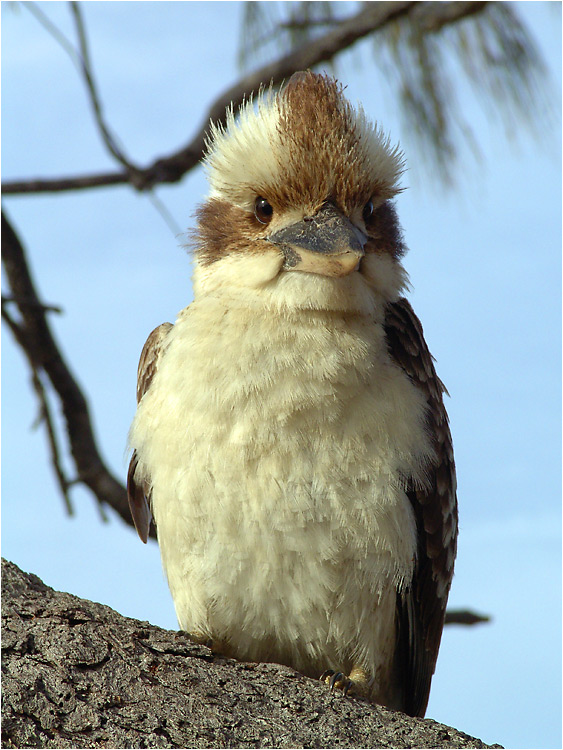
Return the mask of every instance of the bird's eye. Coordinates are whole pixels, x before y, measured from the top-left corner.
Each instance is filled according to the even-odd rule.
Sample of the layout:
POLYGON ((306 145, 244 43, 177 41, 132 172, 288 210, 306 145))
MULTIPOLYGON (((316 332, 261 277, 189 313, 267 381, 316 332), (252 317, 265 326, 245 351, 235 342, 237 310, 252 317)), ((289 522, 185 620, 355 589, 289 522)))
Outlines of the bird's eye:
POLYGON ((364 222, 367 222, 368 220, 372 215, 374 210, 373 201, 370 199, 365 205, 363 210, 363 214, 362 214, 364 222))
POLYGON ((259 222, 264 224, 268 224, 271 220, 273 215, 273 209, 270 203, 266 199, 262 197, 258 197, 255 202, 255 210, 254 208, 255 215, 259 222))

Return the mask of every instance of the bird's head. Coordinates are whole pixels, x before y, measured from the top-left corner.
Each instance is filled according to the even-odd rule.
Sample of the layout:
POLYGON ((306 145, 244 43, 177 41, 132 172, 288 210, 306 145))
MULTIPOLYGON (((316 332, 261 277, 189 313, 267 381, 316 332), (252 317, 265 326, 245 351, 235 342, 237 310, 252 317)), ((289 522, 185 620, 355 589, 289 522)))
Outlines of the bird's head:
POLYGON ((398 181, 405 167, 401 153, 359 107, 356 111, 343 96, 342 87, 332 78, 307 72, 294 74, 280 93, 264 92, 256 100, 243 105, 237 118, 230 109, 225 128, 212 126, 206 162, 211 191, 209 197, 197 212, 195 294, 221 288, 253 289, 276 305, 339 310, 372 308, 374 297, 396 299, 406 280, 399 260, 405 248, 392 200, 399 190, 398 181))

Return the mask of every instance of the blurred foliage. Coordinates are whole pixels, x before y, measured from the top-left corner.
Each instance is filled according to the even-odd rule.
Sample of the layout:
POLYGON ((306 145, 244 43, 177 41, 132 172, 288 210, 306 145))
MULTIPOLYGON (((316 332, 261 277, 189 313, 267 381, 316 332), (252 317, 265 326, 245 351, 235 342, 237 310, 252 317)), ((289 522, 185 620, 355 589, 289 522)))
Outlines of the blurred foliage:
MULTIPOLYGON (((541 138, 554 123, 552 102, 555 98, 542 57, 529 31, 519 18, 517 3, 491 2, 464 16, 458 17, 462 3, 414 3, 410 12, 370 35, 376 75, 369 78, 371 86, 387 86, 392 102, 398 107, 402 123, 402 140, 410 144, 424 160, 426 166, 447 184, 452 182, 462 143, 470 147, 475 156, 479 156, 479 147, 467 118, 459 107, 456 92, 463 80, 470 83, 477 100, 489 117, 501 120, 508 135, 516 135, 520 129, 526 128, 541 138), (452 5, 452 16, 444 21, 443 8, 452 5), (441 21, 437 15, 436 6, 442 6, 441 21)), ((361 11, 364 2, 245 2, 239 59, 242 68, 256 67, 321 36, 361 11)), ((560 22, 561 3, 550 3, 556 7, 554 22, 560 22)), ((337 73, 338 59, 332 66, 337 73)))

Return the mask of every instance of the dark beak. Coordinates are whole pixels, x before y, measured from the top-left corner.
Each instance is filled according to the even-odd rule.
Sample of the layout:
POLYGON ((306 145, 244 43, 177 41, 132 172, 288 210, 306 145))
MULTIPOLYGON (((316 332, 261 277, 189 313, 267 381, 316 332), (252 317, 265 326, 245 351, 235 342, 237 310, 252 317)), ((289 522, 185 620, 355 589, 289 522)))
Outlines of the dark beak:
POLYGON ((327 203, 312 217, 307 217, 301 221, 277 231, 268 237, 268 241, 279 246, 285 258, 284 269, 302 271, 329 276, 344 276, 358 269, 360 261, 364 254, 364 248, 367 238, 359 229, 332 204, 327 203))

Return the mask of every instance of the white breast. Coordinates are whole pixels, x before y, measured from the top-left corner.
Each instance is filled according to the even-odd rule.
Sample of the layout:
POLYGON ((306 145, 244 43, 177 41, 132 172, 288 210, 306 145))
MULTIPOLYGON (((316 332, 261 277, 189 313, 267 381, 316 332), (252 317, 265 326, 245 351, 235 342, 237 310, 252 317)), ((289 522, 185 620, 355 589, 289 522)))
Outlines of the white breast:
POLYGON ((423 484, 422 465, 431 453, 423 426, 425 405, 421 394, 388 356, 382 328, 368 316, 303 310, 274 315, 261 305, 226 304, 219 294, 196 301, 179 316, 153 383, 140 404, 131 433, 131 443, 153 485, 152 503, 163 561, 182 630, 227 643, 238 658, 286 662, 310 674, 344 657, 351 663, 359 655, 375 668, 378 642, 394 633, 395 592, 411 578, 416 550, 416 530, 412 509, 402 487, 409 477, 423 484))

